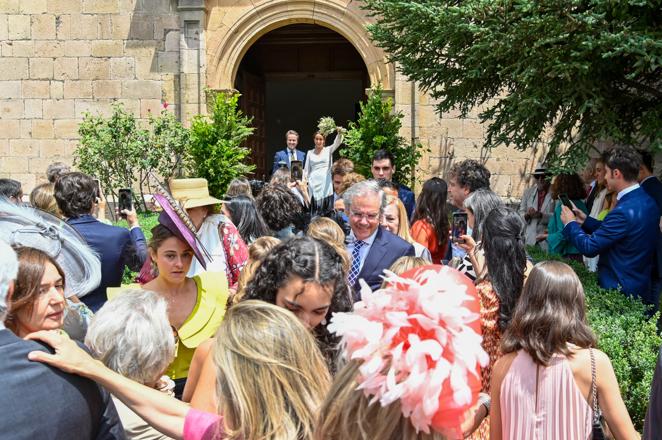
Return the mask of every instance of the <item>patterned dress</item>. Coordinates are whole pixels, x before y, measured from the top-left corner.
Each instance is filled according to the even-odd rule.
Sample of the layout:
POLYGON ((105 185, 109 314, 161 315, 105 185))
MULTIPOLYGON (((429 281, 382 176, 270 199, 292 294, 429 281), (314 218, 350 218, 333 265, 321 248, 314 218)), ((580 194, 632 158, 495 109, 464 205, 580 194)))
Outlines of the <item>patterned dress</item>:
MULTIPOLYGON (((481 304, 481 327, 483 338, 482 346, 489 356, 489 363, 485 368, 481 369, 482 383, 482 392, 490 394, 490 385, 492 370, 495 363, 502 355, 500 348, 502 334, 498 326, 499 308, 499 299, 490 281, 484 280, 476 284, 476 289, 480 298, 481 304)), ((486 440, 490 438, 490 425, 488 416, 481 424, 478 429, 469 438, 475 440, 486 440)))

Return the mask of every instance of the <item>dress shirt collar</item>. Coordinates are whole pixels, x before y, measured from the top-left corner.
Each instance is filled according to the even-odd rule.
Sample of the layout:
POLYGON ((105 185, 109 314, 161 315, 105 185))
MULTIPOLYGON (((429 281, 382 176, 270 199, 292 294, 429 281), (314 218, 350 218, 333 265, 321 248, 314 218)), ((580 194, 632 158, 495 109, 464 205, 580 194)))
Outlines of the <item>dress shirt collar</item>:
MULTIPOLYGON (((372 245, 376 237, 377 233, 379 229, 379 225, 374 232, 370 236, 363 240, 362 241, 369 247, 372 245)), ((357 239, 354 234, 353 230, 352 230, 349 235, 349 243, 353 243, 358 240, 357 239)))
POLYGON ((636 183, 620 191, 617 195, 617 200, 619 200, 624 196, 629 193, 639 188, 640 187, 639 183, 636 183))
POLYGON ((655 177, 656 177, 655 175, 651 174, 651 175, 643 179, 642 180, 639 184, 641 185, 642 184, 646 181, 655 177))

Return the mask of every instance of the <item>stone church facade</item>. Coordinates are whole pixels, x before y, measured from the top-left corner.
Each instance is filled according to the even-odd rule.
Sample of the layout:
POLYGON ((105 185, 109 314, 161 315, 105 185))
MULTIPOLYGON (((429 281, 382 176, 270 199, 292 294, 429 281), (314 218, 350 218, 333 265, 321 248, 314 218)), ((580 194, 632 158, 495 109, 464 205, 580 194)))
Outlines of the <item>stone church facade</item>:
MULTIPOLYGON (((370 87, 381 84, 386 94, 393 97, 396 109, 404 114, 402 134, 406 139, 416 139, 429 148, 417 171, 420 179, 435 175, 444 177, 452 162, 471 157, 483 161, 493 174, 492 187, 503 197, 518 198, 526 185, 528 173, 536 166, 536 154, 503 148, 488 152, 481 149, 485 129, 474 113, 463 119, 454 113, 440 115, 434 112, 434 102, 388 64, 384 52, 373 45, 365 29, 367 19, 359 1, 339 0, 0 0, 0 176, 20 180, 28 191, 43 180, 47 165, 56 160, 71 162, 78 143, 77 126, 86 112, 107 114, 115 101, 142 118, 160 111, 164 103, 186 124, 197 114, 206 111, 206 90, 239 90, 245 99, 244 109, 255 117, 258 128, 254 142, 254 159, 262 172, 270 168, 274 141, 272 132, 280 133, 289 116, 297 115, 297 108, 278 116, 275 108, 295 99, 330 101, 324 93, 348 96, 344 111, 355 114, 357 96, 370 87), (320 92, 297 97, 308 80, 320 92)), ((307 140, 300 145, 305 150, 313 144, 307 140)))

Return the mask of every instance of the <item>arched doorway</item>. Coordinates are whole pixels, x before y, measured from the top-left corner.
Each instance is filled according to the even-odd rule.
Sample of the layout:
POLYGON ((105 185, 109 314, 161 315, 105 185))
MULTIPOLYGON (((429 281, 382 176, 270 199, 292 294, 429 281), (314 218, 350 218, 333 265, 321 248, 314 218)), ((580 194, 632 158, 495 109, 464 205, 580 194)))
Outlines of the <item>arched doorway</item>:
POLYGON ((272 168, 274 153, 285 146, 284 137, 286 130, 293 129, 300 133, 299 149, 305 151, 312 148, 312 135, 321 116, 332 116, 338 124, 346 126, 349 120, 355 120, 358 110, 358 104, 364 97, 366 89, 370 87, 370 80, 364 60, 351 43, 340 34, 328 28, 313 24, 292 24, 275 29, 259 38, 247 51, 240 62, 233 87, 243 95, 239 103, 246 114, 253 116, 256 130, 248 143, 253 152, 252 159, 256 166, 255 177, 268 178, 272 168))

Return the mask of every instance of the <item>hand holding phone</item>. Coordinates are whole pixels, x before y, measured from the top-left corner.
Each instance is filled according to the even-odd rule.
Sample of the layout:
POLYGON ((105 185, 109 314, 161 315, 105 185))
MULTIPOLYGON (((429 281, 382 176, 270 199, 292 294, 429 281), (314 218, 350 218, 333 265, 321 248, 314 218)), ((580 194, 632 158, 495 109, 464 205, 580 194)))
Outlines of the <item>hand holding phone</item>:
POLYGON ((126 218, 127 217, 125 213, 123 213, 124 210, 128 211, 132 211, 133 207, 132 197, 132 193, 131 189, 124 188, 118 190, 118 209, 122 218, 126 218))
POLYGON ((303 176, 303 162, 298 160, 293 160, 290 164, 291 180, 294 181, 298 181, 302 180, 303 176))
POLYGON ((455 212, 452 216, 453 221, 452 226, 452 231, 451 235, 453 243, 464 243, 464 239, 461 238, 462 236, 467 234, 467 226, 468 216, 466 212, 455 212))
POLYGON ((571 211, 572 210, 575 208, 573 204, 567 195, 568 194, 563 193, 559 195, 559 198, 564 206, 568 207, 571 211))

